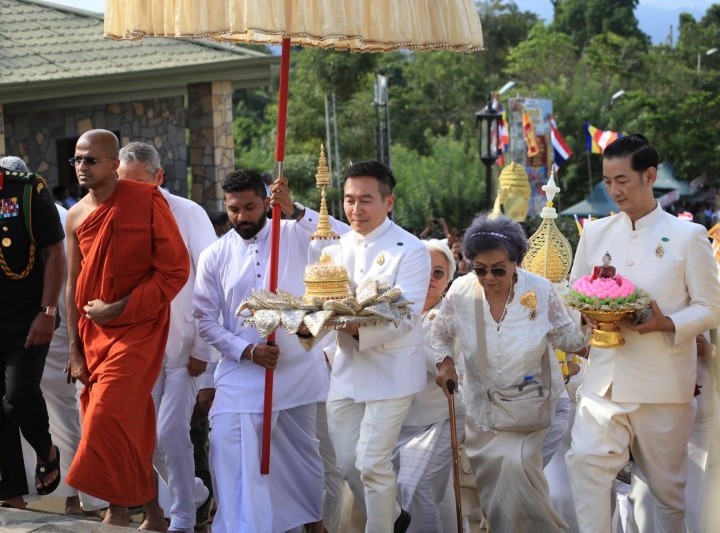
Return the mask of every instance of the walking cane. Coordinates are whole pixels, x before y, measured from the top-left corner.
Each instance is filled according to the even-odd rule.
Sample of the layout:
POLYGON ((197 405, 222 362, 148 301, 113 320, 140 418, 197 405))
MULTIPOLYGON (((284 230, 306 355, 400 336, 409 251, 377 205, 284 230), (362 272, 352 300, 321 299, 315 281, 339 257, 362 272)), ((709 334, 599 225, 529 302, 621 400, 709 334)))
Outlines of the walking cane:
POLYGON ((450 395, 448 399, 450 419, 451 444, 453 463, 453 485, 456 505, 457 527, 458 533, 463 533, 463 522, 461 505, 460 482, 460 470, 458 448, 455 413, 454 396, 454 392, 456 389, 456 383, 451 379, 449 379, 446 386, 450 395))

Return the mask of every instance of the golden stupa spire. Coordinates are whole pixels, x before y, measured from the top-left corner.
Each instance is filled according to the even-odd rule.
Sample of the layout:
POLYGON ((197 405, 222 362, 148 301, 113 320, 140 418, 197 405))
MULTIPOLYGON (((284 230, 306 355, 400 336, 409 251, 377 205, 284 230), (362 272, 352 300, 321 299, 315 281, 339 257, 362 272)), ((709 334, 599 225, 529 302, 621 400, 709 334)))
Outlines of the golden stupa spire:
POLYGON ((529 200, 531 191, 528 176, 523 166, 513 162, 503 168, 498 178, 498 191, 495 202, 493 211, 493 215, 498 215, 503 213, 516 222, 524 222, 527 216, 529 205, 529 200))
POLYGON ((555 183, 553 166, 548 183, 541 188, 546 194, 547 202, 540 215, 543 220, 539 228, 529 240, 529 249, 523 261, 523 268, 529 271, 542 276, 554 283, 565 283, 572 263, 572 248, 565 236, 558 229, 554 221, 558 215, 556 210, 553 206, 553 199, 560 190, 555 183))
POLYGON ((319 161, 316 176, 316 187, 321 189, 321 199, 317 229, 311 236, 311 240, 332 240, 340 238, 332 229, 329 220, 329 215, 326 200, 326 188, 330 183, 330 176, 323 145, 321 143, 319 161))

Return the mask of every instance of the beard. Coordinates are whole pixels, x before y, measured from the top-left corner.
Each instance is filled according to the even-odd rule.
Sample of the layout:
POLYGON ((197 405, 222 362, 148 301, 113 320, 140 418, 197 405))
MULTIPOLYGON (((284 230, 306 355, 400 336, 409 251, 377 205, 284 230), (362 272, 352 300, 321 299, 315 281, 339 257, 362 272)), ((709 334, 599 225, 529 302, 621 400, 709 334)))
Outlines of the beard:
POLYGON ((234 230, 240 235, 242 239, 247 240, 252 238, 256 236, 262 229, 266 225, 267 219, 264 214, 256 223, 245 222, 237 225, 233 225, 234 230))

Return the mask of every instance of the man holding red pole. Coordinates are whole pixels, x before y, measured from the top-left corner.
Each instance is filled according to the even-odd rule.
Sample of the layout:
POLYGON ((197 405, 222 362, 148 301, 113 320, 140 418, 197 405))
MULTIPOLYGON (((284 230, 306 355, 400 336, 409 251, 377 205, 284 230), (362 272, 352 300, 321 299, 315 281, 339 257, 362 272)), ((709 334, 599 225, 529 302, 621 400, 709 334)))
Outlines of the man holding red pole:
MULTIPOLYGON (((303 276, 310 236, 317 224, 318 214, 293 202, 285 178, 274 181, 269 199, 261 175, 251 170, 236 170, 222 181, 227 213, 234 229, 207 248, 200 256, 193 300, 193 311, 201 338, 216 348, 222 356, 215 374, 216 393, 211 412, 210 466, 218 508, 213 524, 214 533, 246 533, 287 531, 311 523, 310 531, 322 532, 323 467, 316 435, 316 403, 327 397, 328 379, 324 356, 320 348, 305 352, 295 337, 282 330, 277 332, 274 346, 268 345, 255 329, 244 325, 235 312, 252 290, 267 289, 270 267, 270 225, 265 215, 270 205, 278 204, 283 214, 293 219, 280 221, 279 288, 297 295, 304 294, 303 276), (273 465, 270 475, 262 475, 260 470, 261 440, 266 369, 274 371, 274 388, 271 420, 273 465)), ((335 227, 339 234, 347 230, 335 227)))

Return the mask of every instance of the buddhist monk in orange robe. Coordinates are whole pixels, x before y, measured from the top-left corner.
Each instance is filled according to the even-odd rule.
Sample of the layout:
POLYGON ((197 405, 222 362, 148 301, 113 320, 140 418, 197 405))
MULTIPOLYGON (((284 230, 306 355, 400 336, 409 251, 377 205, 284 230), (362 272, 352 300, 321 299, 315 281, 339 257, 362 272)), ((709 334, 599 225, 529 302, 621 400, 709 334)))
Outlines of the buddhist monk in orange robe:
POLYGON ((152 459, 156 441, 155 411, 151 391, 160 371, 169 329, 170 302, 185 284, 189 273, 188 254, 168 205, 160 192, 151 185, 127 180, 117 181, 118 142, 113 133, 103 130, 91 130, 78 139, 74 162, 80 185, 89 189, 89 193, 69 211, 67 221, 69 267, 67 305, 70 351, 69 376, 85 384, 81 397, 83 435, 78 450, 67 476, 68 483, 79 490, 108 501, 110 505, 104 522, 112 524, 128 525, 127 506, 144 504, 147 518, 140 529, 164 531, 166 526, 161 510, 157 504, 152 459))

